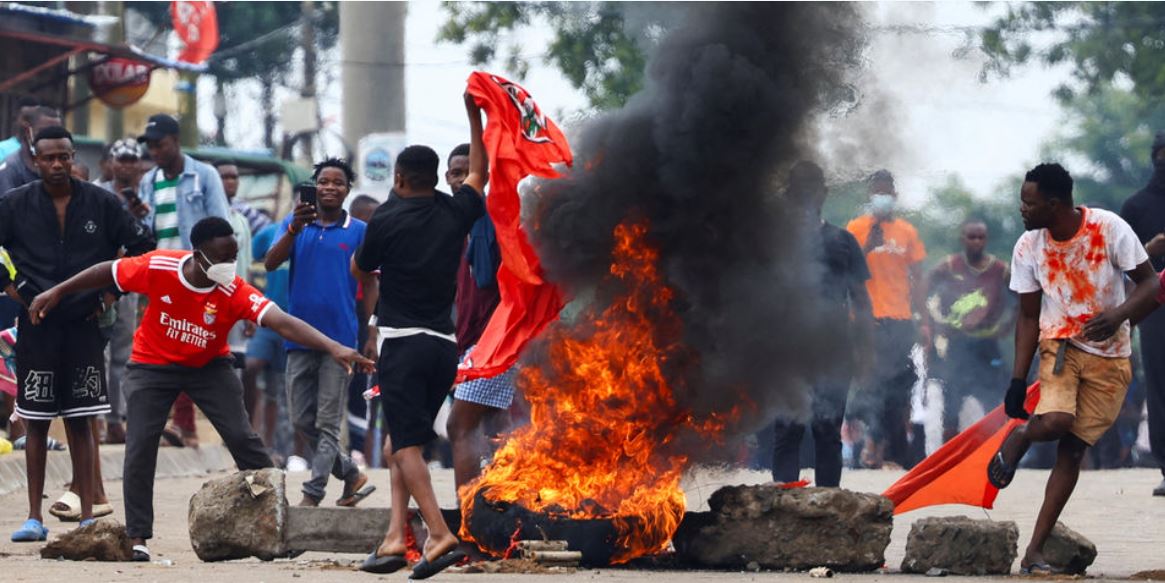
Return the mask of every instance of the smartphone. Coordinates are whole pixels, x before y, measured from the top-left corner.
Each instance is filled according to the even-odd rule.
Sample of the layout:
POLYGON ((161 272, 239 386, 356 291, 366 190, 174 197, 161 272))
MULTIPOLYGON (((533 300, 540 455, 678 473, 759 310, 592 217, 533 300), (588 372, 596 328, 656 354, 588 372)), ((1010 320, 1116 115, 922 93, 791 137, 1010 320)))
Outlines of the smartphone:
POLYGON ((315 185, 307 184, 298 186, 299 199, 301 203, 306 203, 317 207, 317 189, 315 185))
POLYGON ((140 204, 140 200, 138 196, 137 191, 131 188, 125 188, 120 191, 121 196, 124 198, 130 208, 135 207, 140 204))

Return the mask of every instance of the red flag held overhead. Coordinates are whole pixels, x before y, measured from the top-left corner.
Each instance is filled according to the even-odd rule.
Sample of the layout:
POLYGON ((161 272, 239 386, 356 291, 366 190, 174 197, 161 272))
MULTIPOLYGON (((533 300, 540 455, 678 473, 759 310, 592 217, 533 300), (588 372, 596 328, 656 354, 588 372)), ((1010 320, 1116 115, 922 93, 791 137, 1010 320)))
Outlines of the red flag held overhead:
POLYGON ((518 183, 528 175, 554 179, 560 175, 552 166, 559 163, 570 165, 573 159, 567 140, 554 122, 544 115, 530 94, 522 87, 496 75, 476 71, 469 76, 467 91, 487 115, 483 138, 490 162, 489 192, 486 208, 494 225, 501 256, 501 266, 497 275, 500 303, 477 344, 459 372, 458 381, 494 376, 503 373, 515 363, 522 349, 557 317, 563 305, 562 293, 556 286, 544 280, 541 264, 522 225, 518 183))

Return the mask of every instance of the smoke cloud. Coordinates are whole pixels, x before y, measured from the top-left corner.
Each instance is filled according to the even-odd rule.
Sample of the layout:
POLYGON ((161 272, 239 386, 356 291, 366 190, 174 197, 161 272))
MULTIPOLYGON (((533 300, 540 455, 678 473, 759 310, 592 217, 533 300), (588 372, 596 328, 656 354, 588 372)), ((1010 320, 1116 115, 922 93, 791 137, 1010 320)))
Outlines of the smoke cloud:
POLYGON ((611 262, 614 228, 629 218, 645 219, 650 224, 648 243, 660 249, 662 274, 676 293, 676 310, 683 323, 683 343, 694 356, 686 363, 671 365, 677 402, 699 415, 744 404, 736 434, 751 430, 777 410, 804 412, 808 400, 804 381, 818 376, 839 359, 838 315, 821 303, 801 212, 782 203, 779 175, 799 159, 814 158, 818 119, 854 100, 853 78, 860 67, 866 41, 857 7, 849 4, 785 3, 686 4, 686 17, 659 43, 649 61, 646 86, 622 109, 593 118, 575 132, 576 170, 567 178, 547 183, 527 197, 532 237, 550 277, 575 297, 584 296, 599 310, 619 294, 602 286, 611 262))

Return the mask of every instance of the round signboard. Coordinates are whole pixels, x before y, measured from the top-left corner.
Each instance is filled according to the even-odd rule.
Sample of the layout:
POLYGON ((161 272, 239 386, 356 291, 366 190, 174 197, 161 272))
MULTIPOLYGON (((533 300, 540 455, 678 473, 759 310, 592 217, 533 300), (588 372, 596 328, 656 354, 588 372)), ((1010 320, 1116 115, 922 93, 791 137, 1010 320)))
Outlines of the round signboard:
POLYGON ((119 109, 137 102, 148 90, 152 70, 150 66, 138 61, 117 57, 112 57, 90 68, 89 79, 90 89, 102 102, 111 107, 119 109))

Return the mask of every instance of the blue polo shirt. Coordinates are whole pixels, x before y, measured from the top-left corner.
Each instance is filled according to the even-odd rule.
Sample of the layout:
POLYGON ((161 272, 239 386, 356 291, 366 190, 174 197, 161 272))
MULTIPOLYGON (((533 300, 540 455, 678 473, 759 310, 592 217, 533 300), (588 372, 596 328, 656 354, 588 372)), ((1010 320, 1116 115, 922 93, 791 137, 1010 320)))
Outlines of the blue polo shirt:
MULTIPOLYGON (((263 289, 263 295, 285 311, 289 310, 288 301, 288 272, 287 261, 274 271, 267 272, 263 289)), ((262 262, 276 239, 282 235, 277 224, 269 224, 259 230, 252 240, 252 254, 254 262, 262 262)))
MULTIPOLYGON (((318 222, 307 225, 296 238, 290 257, 289 298, 289 313, 303 320, 330 338, 343 345, 356 348, 358 327, 356 305, 357 280, 351 275, 350 264, 351 258, 363 241, 366 224, 358 219, 353 219, 345 212, 341 220, 325 227, 318 222)), ((287 340, 287 350, 310 350, 287 340)), ((293 217, 289 215, 282 221, 280 233, 285 232, 293 217)))

